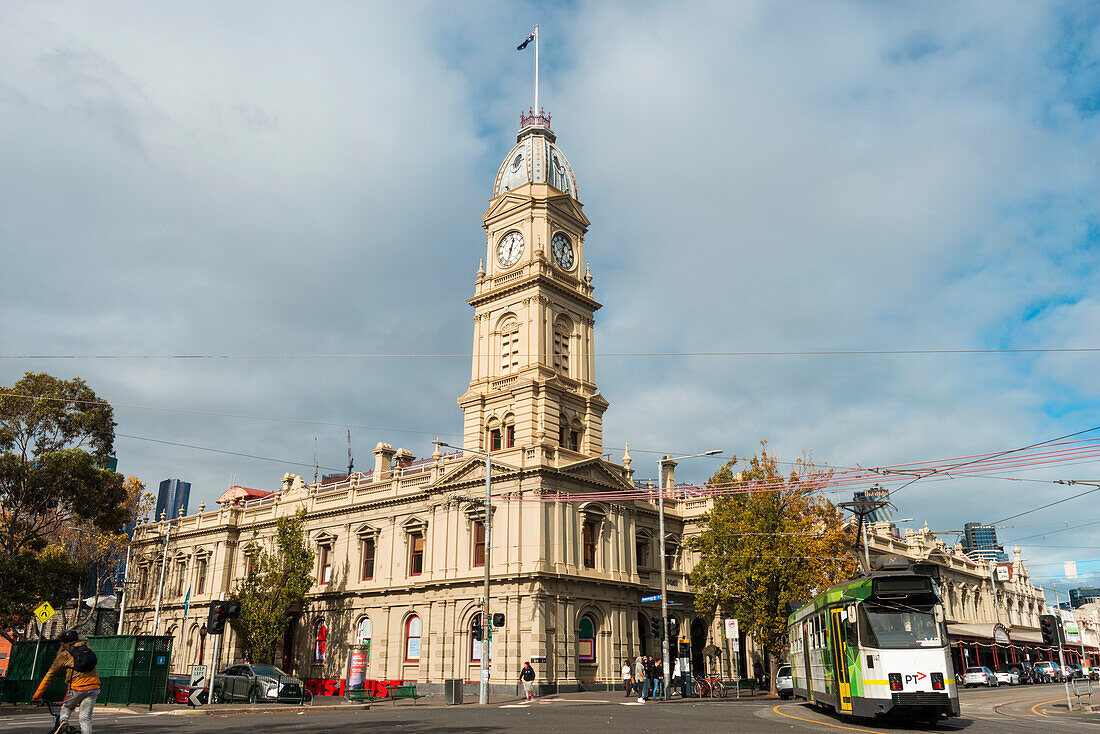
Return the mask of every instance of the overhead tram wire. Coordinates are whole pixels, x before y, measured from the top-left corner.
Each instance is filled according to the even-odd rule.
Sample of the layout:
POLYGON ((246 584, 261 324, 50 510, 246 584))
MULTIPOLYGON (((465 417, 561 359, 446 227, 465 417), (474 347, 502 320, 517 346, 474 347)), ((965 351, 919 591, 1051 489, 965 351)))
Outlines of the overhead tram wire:
MULTIPOLYGON (((1100 425, 1090 428, 1061 436, 1016 449, 1000 452, 990 455, 985 459, 994 458, 1035 448, 1073 437, 1100 430, 1100 425)), ((933 474, 950 472, 963 467, 984 460, 980 458, 972 461, 967 461, 945 469, 937 469, 925 475, 915 477, 901 486, 890 491, 887 497, 892 497, 897 493, 914 483, 933 474)))
MULTIPOLYGON (((772 351, 753 350, 739 351, 661 352, 600 352, 596 358, 684 357, 857 356, 959 355, 1081 353, 1100 353, 1100 347, 1057 347, 1053 348, 994 348, 954 349, 944 348, 880 350, 810 350, 772 351)), ((297 354, 0 354, 0 359, 17 360, 265 360, 287 359, 291 360, 336 359, 470 359, 471 353, 403 353, 297 354)))
MULTIPOLYGON (((992 525, 997 525, 1002 522, 1036 512, 1095 492, 1100 491, 1100 484, 1086 491, 1052 502, 1042 505, 1038 507, 1015 514, 990 523, 992 525)), ((1059 481, 1058 484, 1067 484, 1071 485, 1079 482, 1072 481, 1066 482, 1059 481)))

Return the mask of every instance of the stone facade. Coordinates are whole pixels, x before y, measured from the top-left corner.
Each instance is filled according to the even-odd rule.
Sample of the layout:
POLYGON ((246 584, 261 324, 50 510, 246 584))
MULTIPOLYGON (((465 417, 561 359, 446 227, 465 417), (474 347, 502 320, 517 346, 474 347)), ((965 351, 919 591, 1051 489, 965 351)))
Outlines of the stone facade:
MULTIPOLYGON (((484 508, 468 499, 484 495, 485 462, 476 452, 492 452, 491 611, 505 613, 506 625, 494 634, 490 680, 510 692, 525 661, 534 659, 540 685, 563 690, 590 685, 617 685, 622 660, 640 653, 658 654, 647 621, 660 607, 639 599, 659 592, 658 519, 654 498, 615 499, 636 489, 628 451, 618 464, 603 457, 603 415, 608 406, 595 383, 594 312, 599 308, 584 254, 588 221, 576 196, 576 184, 545 120, 536 119, 516 137, 520 144, 501 167, 512 167, 511 188, 500 186, 483 217, 487 251, 474 282, 474 328, 470 385, 458 401, 463 413, 463 450, 415 461, 410 452, 378 443, 374 469, 332 484, 308 485, 298 476, 286 475, 281 489, 265 499, 227 501, 218 508, 138 527, 125 630, 148 633, 153 630, 164 534, 171 527, 159 629, 176 637, 173 669, 212 659, 212 641, 202 637, 209 602, 228 594, 247 572, 249 543, 269 541, 277 518, 306 508, 308 539, 317 554, 316 583, 276 662, 307 680, 329 681, 343 678, 348 644, 370 639, 369 678, 437 684, 446 679, 478 680, 480 646, 472 640, 471 627, 482 606, 484 508), (568 172, 569 191, 558 190, 535 175, 520 185, 524 151, 543 151, 544 165, 568 172), (183 614, 186 588, 191 588, 190 612, 183 614)), ((687 576, 694 561, 684 549, 709 501, 667 501, 665 546, 669 555, 668 587, 673 611, 701 664, 703 649, 719 638, 719 620, 695 615, 687 576)), ((243 655, 239 639, 229 630, 218 667, 243 655)), ((662 480, 670 487, 674 481, 671 465, 662 480)))

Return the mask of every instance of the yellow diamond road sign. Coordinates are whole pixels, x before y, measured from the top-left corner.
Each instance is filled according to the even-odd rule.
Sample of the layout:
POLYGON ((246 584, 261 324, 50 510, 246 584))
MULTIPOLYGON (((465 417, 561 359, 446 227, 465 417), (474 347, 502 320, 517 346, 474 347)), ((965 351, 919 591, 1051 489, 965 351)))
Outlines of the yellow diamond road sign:
POLYGON ((35 609, 34 613, 39 619, 43 623, 49 620, 55 613, 55 611, 51 605, 47 602, 43 602, 40 606, 35 609))

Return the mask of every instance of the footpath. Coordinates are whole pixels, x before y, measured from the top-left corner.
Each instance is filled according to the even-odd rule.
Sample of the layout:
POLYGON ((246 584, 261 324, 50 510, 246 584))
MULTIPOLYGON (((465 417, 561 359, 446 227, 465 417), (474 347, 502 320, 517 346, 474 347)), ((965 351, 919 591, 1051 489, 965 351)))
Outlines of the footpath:
MULTIPOLYGON (((217 704, 192 707, 182 704, 155 704, 150 708, 148 704, 123 706, 110 704, 95 707, 96 714, 145 714, 183 716, 198 716, 291 713, 316 713, 338 711, 369 710, 373 708, 410 707, 444 709, 457 707, 445 702, 442 696, 423 696, 418 701, 379 699, 372 703, 350 702, 341 697, 317 696, 307 705, 257 703, 217 704)), ((724 698, 683 698, 676 696, 668 701, 648 700, 639 704, 636 697, 626 697, 619 691, 597 691, 543 695, 528 703, 522 696, 490 696, 489 706, 517 706, 556 704, 563 705, 581 705, 629 703, 639 706, 698 705, 716 705, 744 703, 760 703, 770 699, 766 693, 751 693, 743 690, 739 699, 732 694, 724 698)), ((47 708, 28 705, 0 705, 0 716, 24 714, 45 714, 47 708)), ((477 696, 465 700, 459 707, 477 706, 477 696)))

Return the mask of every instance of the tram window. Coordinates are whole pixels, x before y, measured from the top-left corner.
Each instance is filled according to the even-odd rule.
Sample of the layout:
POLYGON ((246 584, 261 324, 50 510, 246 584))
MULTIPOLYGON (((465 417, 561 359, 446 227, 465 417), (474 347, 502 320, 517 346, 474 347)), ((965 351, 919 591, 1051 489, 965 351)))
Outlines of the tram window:
POLYGON ((943 634, 942 625, 936 621, 932 610, 909 607, 897 607, 881 605, 865 605, 860 608, 861 635, 865 645, 883 648, 938 647, 943 645, 943 634))

